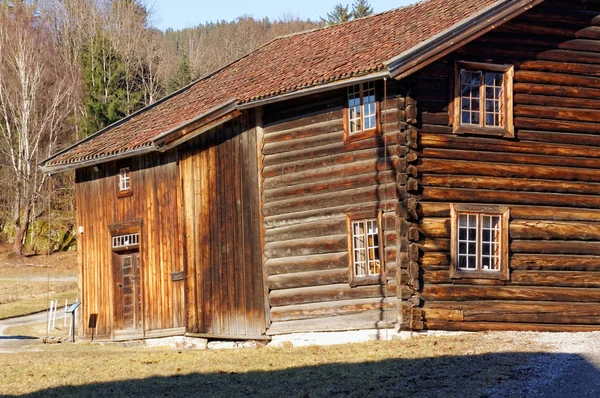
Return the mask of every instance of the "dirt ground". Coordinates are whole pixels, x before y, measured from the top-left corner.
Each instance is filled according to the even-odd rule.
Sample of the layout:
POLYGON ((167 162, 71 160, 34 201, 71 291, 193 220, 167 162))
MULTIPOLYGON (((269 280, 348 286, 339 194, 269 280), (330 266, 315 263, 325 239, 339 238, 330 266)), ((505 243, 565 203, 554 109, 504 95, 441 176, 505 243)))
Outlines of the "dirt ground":
POLYGON ((103 346, 86 343, 45 345, 35 342, 16 353, 0 354, 0 396, 89 396, 102 397, 147 396, 181 396, 236 397, 240 396, 339 397, 397 397, 404 396, 437 397, 600 397, 600 351, 597 347, 600 333, 540 333, 504 332, 499 333, 471 333, 447 336, 421 336, 400 340, 326 346, 271 348, 252 348, 228 350, 196 350, 176 348, 131 347, 114 344, 103 346))

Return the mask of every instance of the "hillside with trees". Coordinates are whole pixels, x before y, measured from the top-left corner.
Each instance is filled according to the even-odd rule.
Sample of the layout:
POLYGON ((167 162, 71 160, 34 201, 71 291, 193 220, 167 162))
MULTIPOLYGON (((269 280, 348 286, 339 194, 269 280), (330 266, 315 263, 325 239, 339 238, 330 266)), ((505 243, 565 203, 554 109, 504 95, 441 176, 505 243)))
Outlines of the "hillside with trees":
MULTIPOLYGON (((67 250, 75 245, 74 196, 73 172, 47 177, 40 172, 38 164, 55 152, 110 125, 244 55, 276 37, 340 22, 334 14, 319 22, 291 17, 284 17, 275 21, 242 16, 235 20, 203 24, 181 30, 160 31, 152 25, 153 15, 144 0, 42 0, 34 1, 0 0, 0 241, 12 243, 15 253, 67 250)), ((373 11, 365 0, 356 0, 347 19, 368 15, 373 11)))

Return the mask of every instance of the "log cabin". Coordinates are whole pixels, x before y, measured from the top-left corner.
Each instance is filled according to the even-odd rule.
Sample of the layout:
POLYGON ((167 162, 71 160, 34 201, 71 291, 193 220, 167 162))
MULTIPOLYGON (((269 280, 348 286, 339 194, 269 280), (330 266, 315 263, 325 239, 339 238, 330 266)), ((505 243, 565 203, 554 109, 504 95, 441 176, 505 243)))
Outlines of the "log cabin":
POLYGON ((416 4, 334 26, 278 38, 242 58, 45 160, 40 167, 49 174, 75 169, 80 299, 82 303, 80 336, 115 340, 180 335, 236 339, 263 339, 282 334, 370 329, 423 330, 503 330, 582 331, 600 329, 600 2, 589 0, 426 0, 416 4))

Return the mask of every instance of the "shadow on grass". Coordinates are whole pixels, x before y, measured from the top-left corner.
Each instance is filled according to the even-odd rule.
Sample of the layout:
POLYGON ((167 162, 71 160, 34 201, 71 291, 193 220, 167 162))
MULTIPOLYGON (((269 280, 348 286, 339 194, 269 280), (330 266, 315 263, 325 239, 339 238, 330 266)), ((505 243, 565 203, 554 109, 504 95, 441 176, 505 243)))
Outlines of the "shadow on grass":
POLYGON ((39 339, 37 337, 29 336, 24 336, 18 335, 20 336, 0 336, 0 341, 5 340, 35 340, 39 339))
POLYGON ((457 356, 444 356, 416 359, 395 359, 376 362, 330 364, 261 372, 233 373, 220 372, 204 374, 186 373, 186 369, 172 369, 176 375, 135 379, 135 374, 127 375, 132 379, 112 382, 93 382, 96 377, 93 370, 80 369, 88 383, 80 386, 61 386, 26 395, 30 397, 67 396, 89 397, 156 396, 208 397, 213 396, 239 397, 243 396, 270 397, 394 397, 409 396, 438 397, 567 396, 581 396, 573 386, 560 380, 576 369, 582 389, 589 389, 593 384, 600 385, 600 372, 582 356, 574 354, 529 353, 499 353, 495 354, 457 356))

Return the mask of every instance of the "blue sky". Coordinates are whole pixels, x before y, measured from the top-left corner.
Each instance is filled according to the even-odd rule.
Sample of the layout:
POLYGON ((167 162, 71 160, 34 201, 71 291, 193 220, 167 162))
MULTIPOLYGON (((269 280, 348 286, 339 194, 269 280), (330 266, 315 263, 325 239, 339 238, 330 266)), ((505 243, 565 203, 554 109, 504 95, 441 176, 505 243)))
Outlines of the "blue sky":
MULTIPOLYGON (((167 28, 181 29, 209 21, 215 22, 222 20, 230 21, 239 16, 247 14, 257 18, 268 17, 272 19, 278 19, 284 15, 291 15, 306 19, 318 20, 320 16, 324 16, 333 9, 334 5, 340 2, 352 4, 352 0, 284 0, 277 1, 273 0, 226 0, 222 2, 218 1, 195 0, 150 0, 148 3, 155 12, 155 26, 163 30, 167 28)), ((381 12, 415 2, 415 0, 371 0, 370 3, 376 12, 381 12)))

